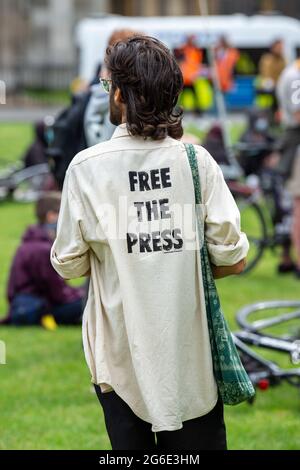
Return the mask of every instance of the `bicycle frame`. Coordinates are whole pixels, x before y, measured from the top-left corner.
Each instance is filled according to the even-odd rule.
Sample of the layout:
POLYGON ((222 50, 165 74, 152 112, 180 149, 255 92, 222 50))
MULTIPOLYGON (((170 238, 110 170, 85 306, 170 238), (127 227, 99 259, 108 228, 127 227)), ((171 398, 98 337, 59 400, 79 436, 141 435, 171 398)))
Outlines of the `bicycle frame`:
POLYGON ((245 331, 235 333, 238 339, 242 340, 246 343, 251 345, 286 353, 290 354, 292 364, 300 364, 300 340, 296 340, 292 342, 287 340, 280 339, 273 337, 267 335, 263 336, 261 334, 257 334, 245 331))
POLYGON ((264 358, 248 347, 247 345, 253 346, 289 354, 292 364, 300 364, 300 338, 281 337, 265 334, 262 330, 268 327, 281 324, 294 319, 300 319, 300 301, 292 300, 284 300, 282 301, 272 301, 258 302, 244 307, 237 312, 236 319, 239 326, 244 329, 234 333, 235 343, 241 354, 241 358, 245 360, 245 367, 253 383, 259 387, 263 380, 267 380, 270 385, 277 385, 284 379, 290 384, 300 389, 300 368, 282 369, 275 363, 264 358), (267 318, 251 321, 249 320, 249 316, 255 312, 262 312, 268 309, 275 309, 277 308, 295 308, 294 312, 287 312, 267 318))
MULTIPOLYGON (((249 348, 240 337, 240 333, 235 333, 231 335, 240 354, 242 361, 251 381, 255 387, 265 390, 270 386, 278 385, 284 380, 295 387, 300 389, 300 368, 286 369, 282 369, 275 363, 262 357, 254 351, 249 348)), ((249 402, 252 403, 253 399, 249 402)))

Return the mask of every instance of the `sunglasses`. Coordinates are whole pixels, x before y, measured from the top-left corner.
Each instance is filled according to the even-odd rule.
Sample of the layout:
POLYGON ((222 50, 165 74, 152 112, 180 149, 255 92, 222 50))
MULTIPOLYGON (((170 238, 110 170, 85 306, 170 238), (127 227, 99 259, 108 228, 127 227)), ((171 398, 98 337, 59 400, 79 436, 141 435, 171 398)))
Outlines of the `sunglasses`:
POLYGON ((101 78, 99 80, 102 86, 104 91, 107 93, 109 93, 111 88, 112 81, 111 79, 101 78))

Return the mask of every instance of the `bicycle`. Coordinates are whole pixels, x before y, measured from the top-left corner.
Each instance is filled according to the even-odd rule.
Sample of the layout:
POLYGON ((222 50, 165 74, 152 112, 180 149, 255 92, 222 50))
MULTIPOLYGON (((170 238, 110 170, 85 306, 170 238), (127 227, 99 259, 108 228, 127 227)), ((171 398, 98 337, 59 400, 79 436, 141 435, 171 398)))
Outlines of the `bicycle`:
MULTIPOLYGON (((248 257, 248 262, 244 273, 248 272, 256 266, 267 248, 275 250, 278 246, 288 251, 290 246, 291 209, 292 201, 283 187, 283 183, 280 176, 273 170, 268 168, 262 169, 256 174, 245 176, 241 167, 239 172, 234 175, 230 165, 223 165, 221 167, 230 190, 238 205, 241 216, 241 228, 246 233, 250 246, 248 257)), ((240 144, 231 150, 235 153, 234 159, 238 161, 238 153, 242 151, 247 154, 247 151, 254 158, 255 152, 259 154, 262 150, 261 146, 252 146, 240 144)))
POLYGON ((245 306, 238 311, 236 315, 237 324, 243 329, 234 333, 234 337, 236 345, 240 353, 242 361, 251 379, 255 385, 262 389, 268 388, 271 385, 279 385, 283 380, 300 389, 300 368, 282 369, 275 362, 265 359, 247 346, 252 346, 282 353, 288 354, 291 362, 294 366, 300 364, 300 331, 299 327, 300 311, 300 301, 286 300, 281 300, 277 301, 271 301, 259 302, 245 306), (293 328, 291 332, 287 332, 286 324, 296 320, 297 329, 293 328), (274 315, 274 311, 280 309, 294 309, 291 311, 285 312, 278 315, 274 315), (264 317, 260 318, 263 311, 264 317))
POLYGON ((238 311, 236 315, 236 320, 239 326, 244 330, 255 335, 267 337, 274 339, 288 341, 300 341, 300 301, 294 300, 274 300, 270 301, 264 301, 251 304, 245 306, 238 311), (274 311, 292 309, 293 311, 275 314, 274 311), (296 320, 295 324, 290 325, 290 332, 286 332, 288 323, 293 321, 296 320), (262 319, 262 313, 264 313, 264 317, 262 319), (269 332, 270 328, 273 331, 269 332))
MULTIPOLYGON (((272 387, 280 385, 282 382, 286 382, 300 390, 300 368, 284 369, 281 368, 274 362, 264 358, 250 348, 245 343, 247 334, 245 331, 245 335, 241 338, 240 333, 234 333, 233 338, 243 364, 254 387, 264 391, 272 387)), ((255 398, 253 398, 248 402, 252 404, 255 398)))
POLYGON ((45 183, 51 174, 48 163, 44 163, 24 168, 18 168, 16 165, 4 170, 0 174, 0 200, 12 199, 21 202, 32 202, 36 200, 43 189, 45 183))

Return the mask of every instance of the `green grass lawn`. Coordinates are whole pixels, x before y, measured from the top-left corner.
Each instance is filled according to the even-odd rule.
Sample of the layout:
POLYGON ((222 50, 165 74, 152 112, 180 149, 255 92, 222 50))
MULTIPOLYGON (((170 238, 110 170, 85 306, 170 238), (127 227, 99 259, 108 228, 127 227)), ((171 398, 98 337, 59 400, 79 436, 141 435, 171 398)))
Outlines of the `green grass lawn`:
MULTIPOLYGON (((54 333, 38 328, 22 328, 0 327, 0 340, 5 341, 7 349, 7 365, 0 365, 0 449, 110 449, 106 433, 101 409, 91 388, 89 375, 84 359, 81 340, 81 329, 74 327, 60 327, 54 333)), ((226 407, 226 415, 229 449, 300 449, 300 394, 289 385, 283 385, 266 392, 258 392, 256 401, 254 405, 243 404, 236 407, 226 407)), ((277 258, 271 253, 267 253, 263 260, 255 270, 248 275, 217 281, 224 311, 232 328, 236 328, 234 317, 236 310, 246 304, 260 300, 273 299, 297 299, 299 295, 299 284, 292 276, 280 277, 275 272, 277 258)), ((0 316, 4 314, 6 309, 5 292, 9 266, 20 237, 26 226, 34 221, 33 205, 28 204, 24 205, 10 202, 0 204, 0 316)), ((26 125, 0 125, 0 155, 11 149, 10 155, 17 156, 28 142, 30 128, 26 125), (11 143, 3 141, 3 136, 10 136, 11 143)), ((288 360, 277 354, 268 355, 288 367, 288 360)))
POLYGON ((31 123, 15 123, 13 124, 2 122, 0 124, 0 169, 6 166, 19 160, 22 156, 26 148, 31 142, 33 138, 33 129, 31 123))
POLYGON ((40 104, 68 106, 70 102, 71 97, 71 93, 69 89, 61 90, 55 90, 33 89, 25 89, 23 92, 24 95, 29 97, 33 99, 40 104))

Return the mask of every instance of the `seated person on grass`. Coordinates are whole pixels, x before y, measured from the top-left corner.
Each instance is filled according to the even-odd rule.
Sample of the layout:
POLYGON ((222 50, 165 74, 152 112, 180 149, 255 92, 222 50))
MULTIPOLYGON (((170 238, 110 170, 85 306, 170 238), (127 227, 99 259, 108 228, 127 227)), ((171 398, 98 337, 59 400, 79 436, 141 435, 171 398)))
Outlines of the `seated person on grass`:
POLYGON ((69 286, 54 270, 50 262, 50 251, 56 232, 56 227, 60 204, 60 193, 50 192, 41 196, 37 203, 36 212, 38 223, 27 228, 12 263, 8 284, 7 294, 10 306, 8 316, 5 323, 20 325, 31 325, 43 323, 43 318, 48 315, 52 315, 58 324, 75 324, 80 322, 82 315, 82 307, 83 293, 82 289, 69 286))

